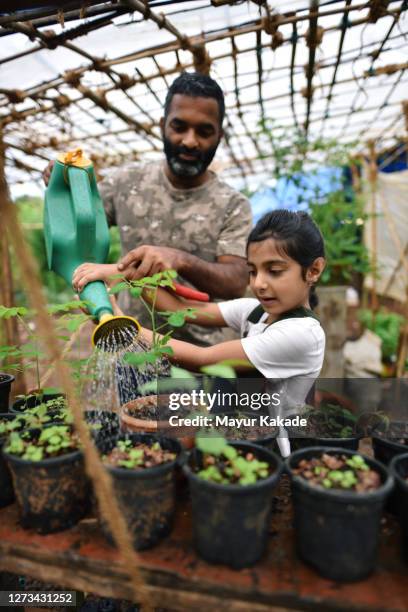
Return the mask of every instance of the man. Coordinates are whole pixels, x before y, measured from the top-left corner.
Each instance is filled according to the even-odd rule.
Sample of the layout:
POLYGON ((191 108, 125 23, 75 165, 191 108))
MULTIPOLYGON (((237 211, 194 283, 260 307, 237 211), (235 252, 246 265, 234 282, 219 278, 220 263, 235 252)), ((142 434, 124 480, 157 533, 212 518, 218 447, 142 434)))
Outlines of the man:
MULTIPOLYGON (((165 162, 151 162, 140 165, 133 164, 110 173, 98 186, 105 208, 109 223, 119 227, 123 257, 120 262, 123 268, 133 266, 132 279, 138 279, 166 269, 176 269, 182 282, 194 285, 197 289, 209 293, 212 299, 228 299, 243 296, 247 283, 247 271, 244 257, 246 238, 251 228, 251 212, 247 199, 220 180, 208 169, 223 135, 222 124, 225 112, 224 97, 219 85, 210 77, 196 73, 183 73, 172 84, 167 94, 163 117, 160 122, 163 137, 165 162)), ((195 325, 188 329, 177 330, 175 337, 202 344, 209 344, 223 340, 220 331, 209 332, 195 325)), ((148 324, 149 320, 139 302, 121 293, 119 304, 125 312, 139 318, 142 323, 148 324)))

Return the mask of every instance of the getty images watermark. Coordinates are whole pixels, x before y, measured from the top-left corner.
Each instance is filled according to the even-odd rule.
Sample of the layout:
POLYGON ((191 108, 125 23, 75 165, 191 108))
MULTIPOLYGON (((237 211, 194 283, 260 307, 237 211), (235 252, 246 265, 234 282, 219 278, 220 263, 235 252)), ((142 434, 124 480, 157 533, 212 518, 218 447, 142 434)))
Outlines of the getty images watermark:
MULTIPOLYGON (((194 390, 189 393, 170 393, 168 408, 174 412, 181 408, 198 409, 206 409, 209 413, 216 405, 218 410, 232 409, 239 405, 240 411, 257 411, 263 408, 274 408, 278 412, 281 405, 281 398, 279 393, 231 393, 218 391, 213 393, 209 393, 202 390, 194 390)), ((284 417, 280 415, 253 415, 237 416, 222 414, 207 416, 203 414, 197 414, 185 417, 176 414, 169 417, 168 421, 170 426, 177 427, 203 427, 210 426, 249 427, 257 425, 263 427, 306 427, 308 420, 298 415, 290 417, 284 417)))

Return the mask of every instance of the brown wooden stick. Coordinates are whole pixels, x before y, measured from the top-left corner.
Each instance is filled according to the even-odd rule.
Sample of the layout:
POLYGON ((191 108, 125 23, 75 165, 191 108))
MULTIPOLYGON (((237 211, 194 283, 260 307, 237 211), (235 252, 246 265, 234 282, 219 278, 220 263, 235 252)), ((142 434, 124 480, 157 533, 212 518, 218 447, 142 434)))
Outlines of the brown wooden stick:
POLYGON ((371 243, 372 256, 371 260, 372 268, 372 279, 371 302, 371 307, 374 314, 378 309, 377 286, 377 224, 376 201, 377 173, 375 142, 373 139, 368 142, 369 160, 369 172, 368 176, 369 180, 371 195, 371 237, 372 245, 371 243))

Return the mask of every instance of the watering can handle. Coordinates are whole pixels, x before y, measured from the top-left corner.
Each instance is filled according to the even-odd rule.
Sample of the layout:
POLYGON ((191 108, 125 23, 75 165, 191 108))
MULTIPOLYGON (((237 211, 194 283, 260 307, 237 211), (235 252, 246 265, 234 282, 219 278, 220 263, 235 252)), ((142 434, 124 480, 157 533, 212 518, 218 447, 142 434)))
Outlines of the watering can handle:
MULTIPOLYGON (((96 223, 96 217, 92 202, 92 196, 89 175, 85 169, 72 166, 67 167, 68 180, 70 185, 74 212, 74 217, 76 224, 76 234, 78 243, 84 249, 88 245, 92 248, 94 240, 96 223)), ((91 260, 92 256, 90 252, 90 257, 84 256, 85 260, 91 260)))

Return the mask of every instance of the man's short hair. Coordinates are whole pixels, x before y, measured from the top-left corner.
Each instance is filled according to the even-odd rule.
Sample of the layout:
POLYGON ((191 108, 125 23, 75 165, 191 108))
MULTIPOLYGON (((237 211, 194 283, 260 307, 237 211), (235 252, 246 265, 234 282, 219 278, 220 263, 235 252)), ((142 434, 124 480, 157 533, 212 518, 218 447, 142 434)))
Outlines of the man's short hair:
POLYGON ((193 73, 184 72, 174 80, 169 89, 166 96, 164 108, 164 116, 167 118, 172 100, 175 94, 179 94, 194 97, 199 97, 212 98, 217 101, 219 109, 219 124, 222 125, 225 114, 225 108, 224 95, 222 90, 216 81, 210 77, 197 72, 193 73))

